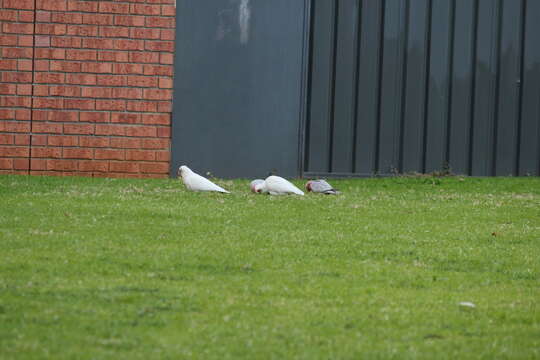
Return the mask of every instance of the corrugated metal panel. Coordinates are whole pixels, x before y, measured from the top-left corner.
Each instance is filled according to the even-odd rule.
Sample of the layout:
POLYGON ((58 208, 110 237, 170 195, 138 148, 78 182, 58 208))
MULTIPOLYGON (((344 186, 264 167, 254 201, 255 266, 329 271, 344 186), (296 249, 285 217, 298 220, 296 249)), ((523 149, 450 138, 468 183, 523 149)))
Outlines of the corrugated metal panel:
POLYGON ((484 176, 499 175, 540 175, 540 44, 536 38, 540 31, 540 0, 312 0, 310 72, 304 165, 304 175, 348 175, 361 176, 399 172, 432 172, 449 168, 456 173, 484 176))

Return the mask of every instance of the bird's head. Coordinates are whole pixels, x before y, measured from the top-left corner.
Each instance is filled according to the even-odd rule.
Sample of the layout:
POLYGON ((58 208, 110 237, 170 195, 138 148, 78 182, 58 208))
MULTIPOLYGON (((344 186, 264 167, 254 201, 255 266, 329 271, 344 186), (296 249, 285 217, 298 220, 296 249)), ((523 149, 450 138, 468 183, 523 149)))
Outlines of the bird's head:
POLYGON ((178 176, 182 177, 186 175, 190 170, 187 166, 183 165, 181 166, 180 166, 177 172, 177 176, 178 176))
POLYGON ((305 186, 306 190, 309 192, 313 191, 312 190, 312 181, 308 181, 305 186))
POLYGON ((256 188, 257 185, 265 182, 261 179, 254 179, 250 184, 250 190, 255 193, 257 193, 258 192, 256 188))
POLYGON ((253 185, 252 191, 256 193, 263 193, 265 188, 265 184, 264 180, 253 185))

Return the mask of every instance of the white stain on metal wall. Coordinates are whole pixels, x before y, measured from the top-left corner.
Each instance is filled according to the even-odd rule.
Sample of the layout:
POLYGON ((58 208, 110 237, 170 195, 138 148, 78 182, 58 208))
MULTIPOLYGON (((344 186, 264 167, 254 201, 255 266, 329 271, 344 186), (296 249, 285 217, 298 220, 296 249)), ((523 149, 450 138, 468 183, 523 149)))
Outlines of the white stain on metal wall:
POLYGON ((240 44, 246 44, 249 40, 249 32, 250 20, 251 12, 249 4, 249 0, 241 0, 239 6, 239 16, 240 40, 240 44))

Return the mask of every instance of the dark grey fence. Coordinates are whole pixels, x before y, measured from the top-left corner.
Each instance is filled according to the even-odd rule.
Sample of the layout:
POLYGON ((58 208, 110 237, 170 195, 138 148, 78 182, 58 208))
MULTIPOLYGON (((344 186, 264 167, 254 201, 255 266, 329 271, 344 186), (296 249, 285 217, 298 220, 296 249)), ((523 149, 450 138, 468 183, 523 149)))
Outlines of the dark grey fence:
POLYGON ((399 172, 432 172, 449 168, 456 173, 474 175, 540 175, 540 0, 313 0, 311 4, 310 51, 306 126, 305 131, 304 175, 366 175, 399 172))

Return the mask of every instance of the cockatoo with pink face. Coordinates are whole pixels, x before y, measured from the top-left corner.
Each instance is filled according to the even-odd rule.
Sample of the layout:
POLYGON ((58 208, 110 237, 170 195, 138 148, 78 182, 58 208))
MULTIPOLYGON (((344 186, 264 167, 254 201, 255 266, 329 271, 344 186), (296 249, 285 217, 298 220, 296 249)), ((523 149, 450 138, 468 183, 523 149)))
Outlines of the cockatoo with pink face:
POLYGON ((260 179, 254 179, 250 184, 250 190, 255 193, 261 193, 257 191, 256 188, 257 185, 260 185, 264 183, 264 180, 260 179))
POLYGON ((289 194, 304 195, 304 193, 290 182, 283 178, 275 175, 270 175, 272 176, 267 177, 264 182, 258 183, 254 186, 255 192, 260 193, 268 193, 271 195, 284 195, 289 194))
POLYGON ((320 193, 327 194, 331 194, 336 195, 340 193, 340 192, 333 188, 329 183, 324 180, 311 180, 306 183, 305 187, 308 192, 320 193))
POLYGON ((209 180, 195 173, 189 168, 184 165, 179 168, 177 175, 182 177, 183 182, 188 190, 195 191, 211 191, 225 193, 230 193, 228 191, 215 184, 209 180))

